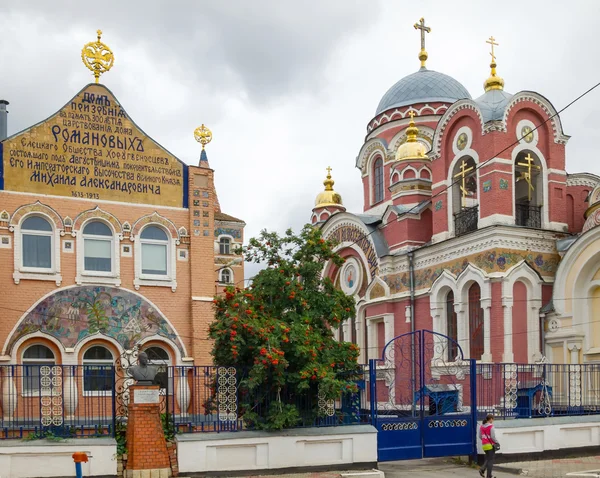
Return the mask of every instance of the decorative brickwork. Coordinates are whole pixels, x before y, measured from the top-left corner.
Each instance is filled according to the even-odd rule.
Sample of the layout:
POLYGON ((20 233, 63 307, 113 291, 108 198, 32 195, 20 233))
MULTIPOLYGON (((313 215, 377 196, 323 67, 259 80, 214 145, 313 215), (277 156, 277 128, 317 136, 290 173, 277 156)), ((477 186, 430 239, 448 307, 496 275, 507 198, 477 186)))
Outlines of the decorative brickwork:
POLYGON ((171 463, 166 441, 163 432, 159 409, 159 403, 136 403, 136 393, 143 391, 158 391, 159 386, 150 386, 134 385, 130 387, 131 401, 129 408, 127 431, 127 477, 134 477, 134 471, 141 470, 161 470, 164 476, 165 470, 171 470, 171 463))

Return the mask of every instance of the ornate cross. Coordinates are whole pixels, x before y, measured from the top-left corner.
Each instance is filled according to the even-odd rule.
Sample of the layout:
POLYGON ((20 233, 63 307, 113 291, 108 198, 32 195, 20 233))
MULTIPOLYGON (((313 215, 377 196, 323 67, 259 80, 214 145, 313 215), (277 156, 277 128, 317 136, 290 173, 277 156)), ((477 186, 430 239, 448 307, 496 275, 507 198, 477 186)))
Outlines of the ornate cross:
POLYGON ((540 170, 542 168, 538 165, 533 164, 535 160, 529 153, 523 160, 527 162, 518 162, 517 165, 527 168, 527 172, 523 172, 520 179, 524 179, 528 185, 528 201, 531 201, 532 197, 531 198, 532 193, 535 189, 532 182, 532 169, 540 170))
POLYGON ((489 40, 488 40, 485 42, 491 45, 491 52, 490 54, 492 58, 492 63, 495 63, 494 46, 499 46, 499 44, 495 42, 495 40, 493 36, 490 36, 489 40))
POLYGON ((411 109, 408 113, 409 117, 410 115, 411 120, 413 120, 415 115, 415 112, 412 110, 411 109))
POLYGON ((414 26, 415 29, 421 30, 420 34, 421 36, 421 50, 425 50, 425 33, 429 33, 431 32, 431 28, 426 26, 424 18, 421 18, 418 23, 415 23, 414 26))
POLYGON ((330 174, 332 170, 332 169, 329 165, 326 169, 328 173, 329 176, 330 174))
POLYGON ((470 172, 475 168, 472 166, 467 168, 467 164, 466 160, 463 160, 460 167, 460 171, 454 175, 454 178, 461 178, 461 184, 460 188, 462 196, 462 208, 466 207, 465 199, 468 194, 466 187, 466 181, 469 172, 470 172))

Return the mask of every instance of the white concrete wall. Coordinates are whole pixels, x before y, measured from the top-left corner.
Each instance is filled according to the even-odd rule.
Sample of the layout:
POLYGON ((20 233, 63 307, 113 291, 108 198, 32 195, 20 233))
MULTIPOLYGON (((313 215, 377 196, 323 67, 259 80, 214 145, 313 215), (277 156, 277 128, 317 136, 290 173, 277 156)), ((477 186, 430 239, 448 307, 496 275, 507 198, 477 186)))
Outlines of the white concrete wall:
MULTIPOLYGON (((563 417, 540 419, 496 420, 494 424, 496 429, 496 436, 501 445, 500 454, 514 454, 540 452, 548 450, 571 449, 592 446, 600 446, 600 416, 579 416, 577 417, 563 417)), ((478 453, 484 453, 478 440, 478 453)))
POLYGON ((261 470, 332 465, 340 465, 375 463, 377 459, 377 433, 375 428, 369 425, 319 428, 288 430, 278 432, 246 432, 211 434, 190 434, 177 436, 177 451, 180 474, 199 472, 261 470))
POLYGON ((73 452, 86 452, 88 456, 88 463, 82 463, 83 476, 116 476, 117 471, 116 452, 116 441, 109 438, 82 438, 57 442, 51 442, 47 440, 26 441, 16 440, 1 440, 0 445, 0 477, 5 478, 23 478, 62 477, 75 476, 75 466, 72 458, 73 452))

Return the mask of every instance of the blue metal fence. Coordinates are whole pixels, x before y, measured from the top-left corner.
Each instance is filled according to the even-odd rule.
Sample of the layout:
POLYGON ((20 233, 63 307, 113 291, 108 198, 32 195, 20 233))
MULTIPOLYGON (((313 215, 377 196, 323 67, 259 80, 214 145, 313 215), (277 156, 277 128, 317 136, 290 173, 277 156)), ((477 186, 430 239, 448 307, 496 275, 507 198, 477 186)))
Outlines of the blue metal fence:
POLYGON ((174 400, 169 401, 169 412, 172 416, 176 430, 181 433, 234 431, 258 429, 262 427, 263 417, 269 413, 282 413, 292 404, 298 411, 298 419, 286 424, 297 428, 319 426, 340 426, 371 422, 368 408, 366 386, 368 371, 364 366, 357 372, 348 377, 338 376, 339 380, 347 380, 356 385, 356 391, 350 390, 344 392, 334 399, 328 398, 314 385, 296 394, 291 387, 274 388, 266 384, 251 386, 247 371, 228 367, 204 366, 192 367, 169 367, 169 380, 172 384, 174 400))
POLYGON ((2 383, 2 414, 0 422, 0 438, 28 438, 48 436, 71 437, 112 435, 114 431, 114 366, 102 364, 91 365, 56 365, 49 362, 0 366, 0 375, 2 383))
POLYGON ((579 365, 543 363, 539 364, 477 364, 477 393, 478 415, 480 419, 489 412, 502 419, 600 414, 600 364, 587 364, 579 365))

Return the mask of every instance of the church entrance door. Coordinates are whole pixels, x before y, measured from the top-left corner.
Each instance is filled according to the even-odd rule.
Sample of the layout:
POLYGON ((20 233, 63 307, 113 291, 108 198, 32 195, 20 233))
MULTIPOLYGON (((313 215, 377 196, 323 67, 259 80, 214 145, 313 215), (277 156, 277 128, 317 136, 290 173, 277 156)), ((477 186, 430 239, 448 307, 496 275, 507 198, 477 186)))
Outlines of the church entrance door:
POLYGON ((427 330, 419 330, 396 337, 387 343, 379 359, 370 360, 370 375, 369 394, 372 422, 378 431, 378 461, 387 461, 449 456, 472 455, 476 453, 476 375, 475 360, 464 359, 461 347, 449 337, 427 330))

